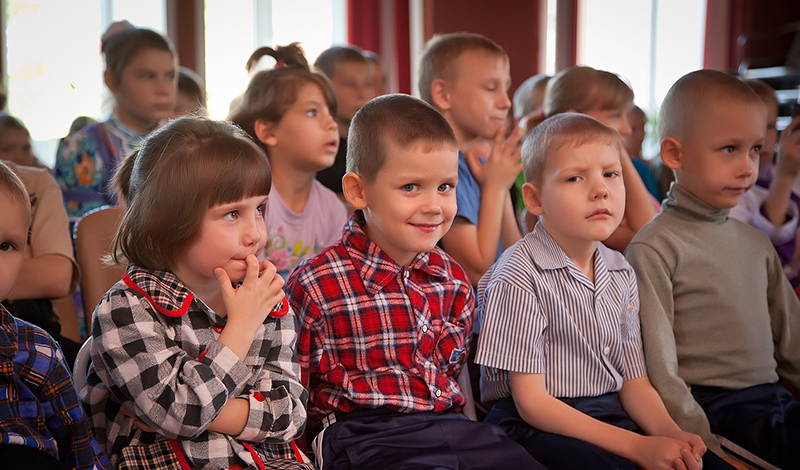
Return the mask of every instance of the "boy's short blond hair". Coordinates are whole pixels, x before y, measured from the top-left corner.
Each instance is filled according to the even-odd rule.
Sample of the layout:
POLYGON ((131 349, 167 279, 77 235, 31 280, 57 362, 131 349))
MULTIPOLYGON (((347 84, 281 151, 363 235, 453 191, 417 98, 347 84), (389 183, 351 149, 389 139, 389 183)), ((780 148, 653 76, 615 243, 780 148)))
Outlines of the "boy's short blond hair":
POLYGON ((431 87, 434 81, 438 79, 451 80, 455 78, 456 71, 454 64, 461 55, 469 51, 481 51, 501 57, 508 61, 508 56, 502 47, 491 40, 479 34, 462 32, 434 36, 427 44, 420 60, 420 75, 418 84, 421 98, 428 103, 434 105, 431 93, 431 87))
POLYGON ((690 130, 696 127, 695 123, 706 119, 704 112, 712 107, 713 101, 722 99, 739 101, 743 104, 759 107, 764 107, 762 100, 749 86, 737 78, 724 72, 706 69, 702 69, 686 74, 675 82, 664 99, 659 113, 658 134, 661 140, 671 136, 682 142, 690 136, 690 130))
POLYGON ((31 209, 30 198, 26 188, 21 180, 12 169, 0 160, 0 193, 8 195, 12 202, 21 205, 26 213, 29 221, 31 217, 31 209))
POLYGON ((768 110, 773 109, 777 115, 779 111, 779 103, 775 89, 765 82, 758 79, 742 79, 743 83, 747 84, 759 97, 768 109, 768 110))
POLYGON ((553 153, 566 146, 576 148, 589 143, 602 143, 614 148, 622 158, 623 150, 623 145, 618 133, 594 118, 587 115, 575 113, 562 113, 547 119, 537 126, 533 130, 526 138, 521 151, 522 155, 523 169, 526 181, 531 183, 538 187, 541 183, 541 179, 548 159, 553 153))
POLYGON ((422 144, 426 152, 446 148, 457 151, 458 145, 454 132, 445 118, 430 105, 409 95, 401 94, 390 94, 375 98, 364 105, 356 114, 352 121, 347 144, 346 165, 347 171, 357 173, 364 181, 373 182, 381 169, 385 164, 389 146, 393 144, 403 149, 415 144, 422 144))
POLYGON ((584 66, 571 66, 557 73, 548 83, 545 96, 544 111, 546 116, 551 116, 572 110, 582 113, 586 113, 595 109, 605 110, 612 109, 622 109, 632 105, 634 96, 633 91, 619 76, 613 73, 584 66))

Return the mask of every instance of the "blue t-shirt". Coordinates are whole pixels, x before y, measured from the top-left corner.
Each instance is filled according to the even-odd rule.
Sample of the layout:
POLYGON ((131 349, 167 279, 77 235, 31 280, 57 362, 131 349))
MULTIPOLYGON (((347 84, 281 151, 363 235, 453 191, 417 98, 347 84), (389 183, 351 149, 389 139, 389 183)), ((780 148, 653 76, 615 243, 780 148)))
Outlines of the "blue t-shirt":
MULTIPOLYGON (((457 210, 456 216, 462 217, 470 223, 477 226, 480 208, 481 194, 481 189, 479 184, 473 175, 463 153, 459 151, 458 174, 458 183, 456 189, 457 210)), ((502 246, 502 240, 498 240, 498 249, 495 260, 499 258, 503 251, 502 246)))
POLYGON ((636 157, 631 157, 631 161, 639 174, 647 190, 660 202, 663 198, 661 194, 660 195, 659 185, 654 173, 646 162, 636 157))

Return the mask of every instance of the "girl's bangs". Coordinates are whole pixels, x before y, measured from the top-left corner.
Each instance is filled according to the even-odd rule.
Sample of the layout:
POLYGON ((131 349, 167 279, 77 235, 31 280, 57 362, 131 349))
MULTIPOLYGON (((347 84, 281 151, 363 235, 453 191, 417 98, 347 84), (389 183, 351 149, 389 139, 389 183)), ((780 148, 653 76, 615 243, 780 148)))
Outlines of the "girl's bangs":
POLYGON ((211 162, 211 174, 207 175, 210 189, 207 200, 208 207, 241 200, 247 198, 269 194, 271 186, 271 173, 268 160, 264 152, 253 143, 237 139, 233 142, 226 142, 223 147, 214 152, 218 157, 211 162))

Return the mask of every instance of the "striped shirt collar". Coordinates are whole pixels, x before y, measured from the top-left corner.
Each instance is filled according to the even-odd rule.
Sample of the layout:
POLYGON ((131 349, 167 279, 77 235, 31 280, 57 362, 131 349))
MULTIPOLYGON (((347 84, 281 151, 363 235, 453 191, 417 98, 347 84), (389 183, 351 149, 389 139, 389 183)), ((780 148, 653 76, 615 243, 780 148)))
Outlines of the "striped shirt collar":
POLYGON ((447 279, 448 275, 438 248, 434 248, 431 252, 418 253, 406 269, 401 266, 393 260, 377 245, 370 240, 364 232, 361 227, 365 220, 361 210, 354 211, 344 229, 342 242, 353 263, 356 271, 360 277, 368 294, 373 296, 382 289, 403 270, 421 270, 432 276, 447 279))
MULTIPOLYGON (((573 266, 577 269, 573 261, 568 257, 557 243, 546 230, 540 221, 538 221, 533 231, 524 238, 530 241, 525 243, 534 243, 542 247, 537 251, 537 257, 532 260, 540 269, 547 270, 552 270, 561 269, 573 266)), ((604 268, 610 271, 622 271, 628 269, 628 265, 621 256, 614 256, 614 251, 599 242, 596 252, 595 261, 596 268, 604 268)))

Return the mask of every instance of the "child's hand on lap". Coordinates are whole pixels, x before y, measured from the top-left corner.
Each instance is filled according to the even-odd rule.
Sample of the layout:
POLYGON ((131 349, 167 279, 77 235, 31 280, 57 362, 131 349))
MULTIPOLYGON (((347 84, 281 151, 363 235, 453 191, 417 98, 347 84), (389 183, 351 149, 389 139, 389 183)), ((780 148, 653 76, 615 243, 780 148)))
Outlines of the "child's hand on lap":
POLYGON ((690 447, 686 442, 669 437, 653 436, 640 436, 641 440, 634 450, 629 458, 640 468, 646 470, 698 470, 702 469, 702 462, 695 459, 690 447))

